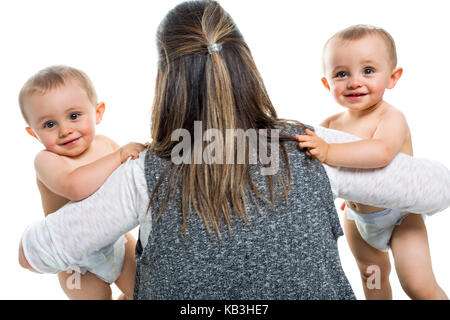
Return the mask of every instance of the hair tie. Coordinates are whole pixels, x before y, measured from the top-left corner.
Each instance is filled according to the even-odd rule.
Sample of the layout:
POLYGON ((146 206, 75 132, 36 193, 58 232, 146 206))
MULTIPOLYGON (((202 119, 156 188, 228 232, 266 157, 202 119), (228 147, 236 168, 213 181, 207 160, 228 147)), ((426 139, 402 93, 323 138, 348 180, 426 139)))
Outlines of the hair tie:
POLYGON ((222 49, 222 45, 218 43, 213 43, 208 46, 208 50, 210 55, 214 53, 214 52, 218 52, 222 49))

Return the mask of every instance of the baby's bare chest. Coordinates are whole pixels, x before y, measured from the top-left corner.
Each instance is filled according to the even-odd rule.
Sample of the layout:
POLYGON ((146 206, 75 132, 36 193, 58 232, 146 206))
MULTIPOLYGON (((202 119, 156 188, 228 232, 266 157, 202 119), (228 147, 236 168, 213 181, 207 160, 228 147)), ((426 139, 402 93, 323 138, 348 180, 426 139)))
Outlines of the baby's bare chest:
POLYGON ((330 128, 348 133, 363 139, 369 139, 373 138, 377 128, 378 121, 373 120, 359 121, 351 121, 344 119, 337 119, 330 123, 330 128))
POLYGON ((75 169, 79 167, 87 165, 99 159, 104 157, 110 153, 114 151, 112 145, 103 139, 94 141, 91 145, 89 149, 79 156, 75 158, 71 158, 67 157, 66 160, 68 164, 71 168, 75 169))
MULTIPOLYGON (((329 128, 349 133, 362 139, 372 139, 377 131, 380 118, 364 119, 360 121, 350 121, 344 118, 340 119, 337 119, 331 122, 329 128)), ((409 155, 413 155, 413 151, 411 134, 408 125, 406 128, 405 137, 401 149, 398 151, 409 155)))

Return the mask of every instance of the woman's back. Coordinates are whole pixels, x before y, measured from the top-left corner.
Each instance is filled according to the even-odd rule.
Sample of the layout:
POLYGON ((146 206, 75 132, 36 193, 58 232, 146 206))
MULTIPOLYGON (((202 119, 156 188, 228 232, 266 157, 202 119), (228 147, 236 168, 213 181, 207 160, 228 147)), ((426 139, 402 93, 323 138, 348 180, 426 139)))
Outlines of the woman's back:
MULTIPOLYGON (((288 155, 292 179, 287 204, 283 197, 276 202, 275 211, 247 188, 247 208, 249 219, 248 225, 236 215, 232 215, 231 234, 227 230, 226 223, 222 223, 220 240, 215 233, 208 233, 204 223, 194 211, 190 210, 187 222, 186 235, 179 231, 182 225, 181 188, 177 186, 172 197, 157 223, 153 225, 145 247, 139 242, 136 250, 138 265, 135 286, 135 299, 354 299, 354 294, 342 270, 337 249, 337 239, 342 233, 327 176, 323 167, 319 162, 307 158, 304 153, 299 151, 296 142, 286 142, 285 146, 288 155)), ((149 153, 146 159, 146 176, 149 192, 153 190, 168 161, 149 153)), ((250 169, 253 181, 258 189, 268 198, 269 192, 265 176, 259 174, 260 165, 252 165, 250 169)), ((155 215, 168 186, 168 179, 165 177, 151 206, 151 214, 155 215)), ((289 125, 287 129, 281 130, 280 135, 293 136, 304 131, 301 126, 289 125)), ((286 174, 285 167, 280 164, 281 173, 286 174)))

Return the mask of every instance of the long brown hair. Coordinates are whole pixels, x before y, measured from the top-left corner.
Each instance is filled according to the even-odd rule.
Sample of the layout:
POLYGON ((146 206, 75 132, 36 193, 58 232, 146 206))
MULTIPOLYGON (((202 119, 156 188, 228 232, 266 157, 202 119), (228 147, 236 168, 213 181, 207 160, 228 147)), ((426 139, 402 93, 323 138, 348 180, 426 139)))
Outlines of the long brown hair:
MULTIPOLYGON (((152 143, 151 148, 160 158, 170 158, 172 150, 177 142, 171 141, 171 134, 178 129, 186 129, 194 137, 194 121, 202 121, 203 130, 217 129, 225 135, 225 129, 273 129, 285 121, 278 118, 247 45, 232 19, 216 1, 188 1, 179 5, 169 12, 160 25, 157 34, 157 42, 159 53, 158 70, 152 116, 152 143), (221 49, 210 53, 208 47, 213 44, 221 45, 221 49)), ((183 223, 180 229, 185 232, 189 208, 192 207, 203 221, 208 231, 213 228, 220 238, 220 224, 224 219, 231 233, 231 215, 234 213, 248 223, 246 204, 246 190, 248 186, 260 198, 273 207, 275 203, 274 176, 278 181, 286 201, 290 185, 290 170, 286 151, 282 142, 279 147, 286 165, 287 173, 284 177, 279 174, 266 176, 270 192, 270 199, 264 196, 255 186, 249 173, 248 152, 244 164, 179 164, 169 163, 158 181, 150 199, 149 207, 155 199, 155 195, 165 176, 169 175, 168 189, 156 215, 156 222, 164 211, 173 187, 181 180, 183 223)), ((227 139, 225 149, 235 142, 227 139)))

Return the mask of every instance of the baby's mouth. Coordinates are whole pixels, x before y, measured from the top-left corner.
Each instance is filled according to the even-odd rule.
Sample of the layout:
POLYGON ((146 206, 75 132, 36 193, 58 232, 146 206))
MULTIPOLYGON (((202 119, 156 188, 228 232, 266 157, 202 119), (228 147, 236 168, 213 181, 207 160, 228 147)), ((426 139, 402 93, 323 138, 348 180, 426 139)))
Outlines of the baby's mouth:
POLYGON ((361 97, 367 95, 367 93, 354 93, 345 95, 343 96, 347 97, 361 97))
POLYGON ((72 139, 68 141, 66 141, 60 144, 64 146, 73 144, 74 143, 81 138, 79 136, 78 138, 72 139))

